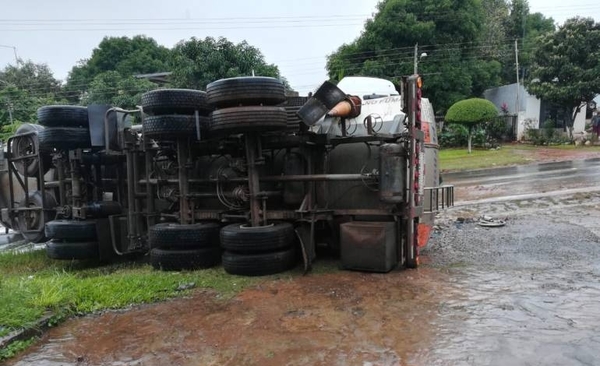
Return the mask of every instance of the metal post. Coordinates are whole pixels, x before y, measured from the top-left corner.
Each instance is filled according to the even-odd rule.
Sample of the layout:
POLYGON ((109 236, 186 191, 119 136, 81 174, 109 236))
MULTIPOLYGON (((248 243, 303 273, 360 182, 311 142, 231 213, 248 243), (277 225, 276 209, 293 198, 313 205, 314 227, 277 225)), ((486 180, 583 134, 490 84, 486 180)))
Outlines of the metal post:
POLYGON ((78 160, 72 155, 70 160, 71 164, 71 183, 72 199, 72 203, 73 207, 79 208, 81 205, 81 184, 80 180, 78 160))
POLYGON ((127 214, 128 234, 129 244, 134 243, 134 241, 137 245, 138 232, 138 228, 137 223, 135 218, 136 214, 135 209, 135 190, 136 182, 134 182, 133 166, 134 164, 134 153, 131 149, 131 146, 128 146, 126 150, 126 164, 127 168, 126 170, 127 202, 128 210, 127 214))
POLYGON ((415 76, 418 72, 418 43, 416 43, 414 49, 414 74, 415 76))
POLYGON ((12 102, 8 101, 10 102, 7 104, 9 115, 9 119, 11 126, 13 123, 13 113, 12 115, 13 110, 13 106, 12 102))
MULTIPOLYGON (((154 188, 148 180, 146 183, 146 197, 147 219, 147 226, 150 227, 156 224, 155 212, 154 197, 154 188)), ((145 154, 145 172, 146 178, 151 176, 151 168, 152 160, 151 151, 147 149, 144 154, 145 154)), ((146 139, 144 136, 144 143, 146 143, 146 139)))
POLYGON ((520 84, 519 67, 518 46, 518 41, 519 40, 515 39, 515 48, 516 70, 516 75, 517 79, 516 90, 516 101, 515 112, 517 116, 517 120, 518 122, 520 107, 520 84))
POLYGON ((189 184, 186 165, 188 160, 188 150, 186 142, 187 141, 179 139, 177 143, 178 172, 180 197, 180 224, 189 224, 189 214, 190 214, 188 197, 189 193, 189 184))
POLYGON ((248 175, 248 179, 250 198, 250 204, 251 224, 253 227, 260 226, 260 210, 261 203, 258 195, 260 191, 259 174, 256 168, 256 151, 258 136, 253 133, 245 134, 245 141, 248 175))

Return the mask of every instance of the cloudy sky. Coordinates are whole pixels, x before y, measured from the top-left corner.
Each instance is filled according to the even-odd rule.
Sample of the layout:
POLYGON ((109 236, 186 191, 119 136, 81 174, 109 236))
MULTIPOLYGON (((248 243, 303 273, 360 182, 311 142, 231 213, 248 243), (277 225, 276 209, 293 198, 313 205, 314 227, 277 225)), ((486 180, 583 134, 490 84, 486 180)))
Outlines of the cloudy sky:
MULTIPOLYGON (((169 48, 180 40, 192 37, 222 36, 236 42, 244 40, 261 49, 268 62, 277 64, 295 89, 302 91, 312 90, 326 78, 324 58, 343 43, 350 42, 360 35, 364 22, 373 13, 378 0, 117 0, 108 0, 92 2, 77 0, 0 0, 2 4, 0 15, 0 45, 17 47, 18 57, 48 63, 58 79, 64 79, 77 61, 88 57, 104 36, 131 36, 144 33, 169 48)), ((590 16, 600 21, 600 3, 595 0, 569 1, 559 0, 529 0, 532 12, 539 12, 552 17, 560 24, 566 19, 575 15, 590 16)), ((0 68, 15 61, 12 48, 0 47, 0 68)))

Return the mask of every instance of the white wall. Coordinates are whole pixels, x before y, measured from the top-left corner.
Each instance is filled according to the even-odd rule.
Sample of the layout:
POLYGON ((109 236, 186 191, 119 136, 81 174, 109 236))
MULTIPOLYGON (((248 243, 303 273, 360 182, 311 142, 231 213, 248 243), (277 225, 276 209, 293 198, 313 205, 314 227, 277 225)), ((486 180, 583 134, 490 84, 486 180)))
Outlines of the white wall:
POLYGON ((573 126, 573 132, 576 133, 582 132, 585 130, 586 118, 586 110, 585 106, 583 106, 577 115, 573 126))
POLYGON ((539 128, 540 123, 539 118, 540 110, 541 106, 541 102, 538 98, 527 93, 524 98, 525 106, 525 110, 519 111, 518 120, 517 140, 520 140, 523 136, 527 128, 539 128))
MULTIPOLYGON (((519 106, 516 102, 517 84, 512 84, 496 88, 489 89, 484 92, 484 97, 496 105, 500 111, 503 105, 507 106, 510 114, 517 114, 518 118, 517 139, 519 140, 523 137, 524 133, 528 127, 533 128, 541 128, 539 119, 540 117, 541 102, 538 98, 528 93, 522 84, 518 87, 519 93, 519 106)), ((574 133, 585 131, 585 108, 581 108, 583 110, 579 112, 574 122, 573 129, 574 133)))

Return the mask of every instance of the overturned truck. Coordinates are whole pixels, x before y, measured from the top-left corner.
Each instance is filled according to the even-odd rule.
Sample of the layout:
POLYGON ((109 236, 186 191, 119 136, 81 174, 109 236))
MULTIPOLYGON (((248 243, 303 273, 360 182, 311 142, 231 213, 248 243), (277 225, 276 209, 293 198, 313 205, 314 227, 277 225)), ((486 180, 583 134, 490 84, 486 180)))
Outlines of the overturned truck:
POLYGON ((421 77, 413 74, 398 87, 386 80, 360 77, 344 78, 337 86, 326 82, 310 97, 286 97, 283 82, 268 77, 244 77, 219 80, 209 84, 206 91, 161 88, 144 94, 139 109, 125 110, 104 105, 80 106, 46 106, 38 111, 38 124, 24 124, 8 141, 0 158, 1 224, 21 233, 28 241, 45 242, 48 256, 55 259, 109 259, 126 255, 145 254, 156 269, 181 270, 205 268, 221 264, 228 273, 242 275, 266 275, 288 270, 301 261, 307 271, 319 252, 339 254, 343 269, 387 272, 399 265, 414 269, 419 263, 419 251, 428 241, 436 211, 453 204, 453 187, 439 185, 438 150, 433 108, 421 95, 421 77))

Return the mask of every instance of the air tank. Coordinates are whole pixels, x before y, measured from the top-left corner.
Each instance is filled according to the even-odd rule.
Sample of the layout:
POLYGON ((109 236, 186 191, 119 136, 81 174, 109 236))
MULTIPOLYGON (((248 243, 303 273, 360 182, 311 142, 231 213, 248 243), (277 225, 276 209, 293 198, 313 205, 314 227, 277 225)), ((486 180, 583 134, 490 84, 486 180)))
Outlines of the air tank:
POLYGON ((385 144, 380 147, 379 154, 379 199, 385 203, 395 204, 404 202, 404 193, 406 182, 406 152, 402 145, 398 144, 385 144))

